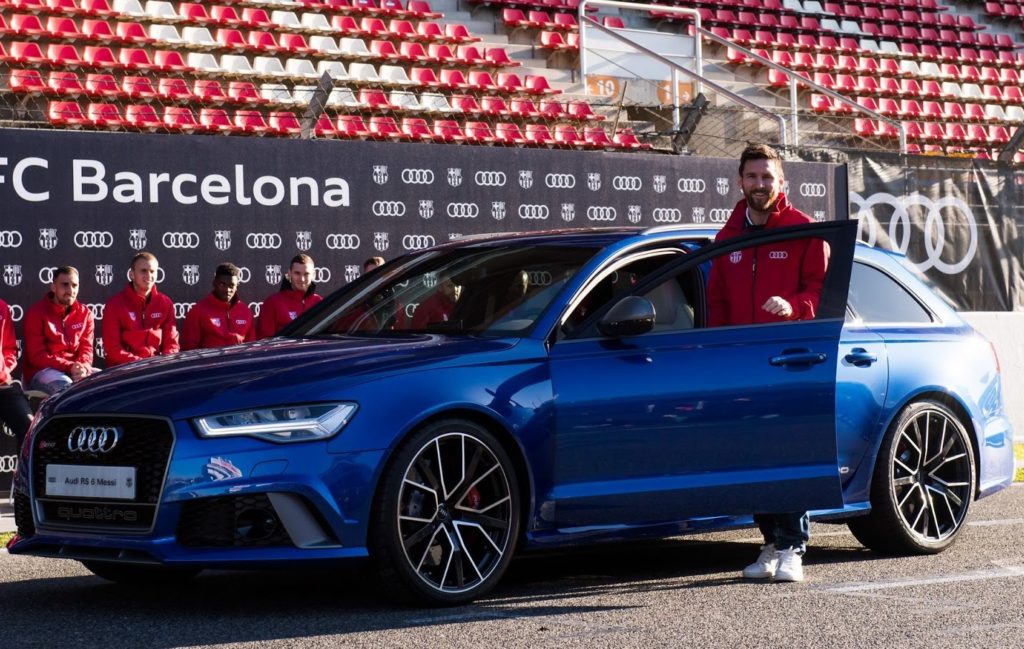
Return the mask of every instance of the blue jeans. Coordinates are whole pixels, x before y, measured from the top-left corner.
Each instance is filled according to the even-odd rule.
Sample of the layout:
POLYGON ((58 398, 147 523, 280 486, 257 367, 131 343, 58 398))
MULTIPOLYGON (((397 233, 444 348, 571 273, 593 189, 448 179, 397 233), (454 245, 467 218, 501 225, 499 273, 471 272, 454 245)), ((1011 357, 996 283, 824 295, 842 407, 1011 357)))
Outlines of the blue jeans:
POLYGON ((30 385, 30 389, 39 390, 44 392, 50 396, 72 384, 72 379, 66 374, 54 368, 45 368, 38 371, 32 378, 30 385))
POLYGON ((780 550, 796 548, 801 555, 806 551, 806 544, 809 539, 809 515, 805 513, 767 514, 754 514, 754 519, 765 539, 765 544, 774 544, 776 549, 780 550))

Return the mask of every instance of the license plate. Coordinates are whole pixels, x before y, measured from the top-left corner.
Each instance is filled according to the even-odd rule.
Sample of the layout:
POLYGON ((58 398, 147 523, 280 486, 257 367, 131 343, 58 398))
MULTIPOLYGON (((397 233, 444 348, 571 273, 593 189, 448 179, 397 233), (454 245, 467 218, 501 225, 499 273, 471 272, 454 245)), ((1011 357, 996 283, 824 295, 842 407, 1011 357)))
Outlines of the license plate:
POLYGON ((115 499, 134 499, 136 491, 136 467, 105 467, 50 464, 46 468, 46 496, 66 496, 86 498, 115 499))

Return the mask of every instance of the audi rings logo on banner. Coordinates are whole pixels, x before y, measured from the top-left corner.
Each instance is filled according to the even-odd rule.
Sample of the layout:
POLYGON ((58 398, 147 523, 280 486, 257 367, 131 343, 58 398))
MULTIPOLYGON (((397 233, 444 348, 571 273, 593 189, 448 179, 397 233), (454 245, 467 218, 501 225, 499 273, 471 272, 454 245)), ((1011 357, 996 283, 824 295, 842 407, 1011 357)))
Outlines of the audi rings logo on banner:
POLYGON ((537 204, 524 204, 519 206, 518 210, 518 214, 521 219, 528 220, 544 220, 548 218, 549 214, 549 209, 547 205, 537 204))
POLYGON ((6 456, 0 456, 0 473, 14 473, 17 469, 17 455, 8 455, 6 456))
POLYGON ((89 310, 95 320, 102 320, 104 312, 105 304, 99 303, 86 303, 84 306, 89 310))
POLYGON ((314 267, 314 277, 313 281, 320 285, 331 281, 331 270, 327 267, 314 267))
MULTIPOLYGON (((156 276, 156 283, 160 284, 164 282, 165 276, 165 270, 162 266, 158 266, 156 276)), ((126 272, 126 279, 131 283, 131 269, 129 268, 126 272)))
POLYGON ((507 183, 507 177, 505 173, 501 171, 477 171, 474 176, 474 181, 478 186, 495 187, 504 187, 507 183))
POLYGON ((677 188, 680 193, 706 193, 706 182, 700 178, 680 178, 677 182, 677 188))
POLYGON ((84 453, 103 454, 108 453, 115 448, 121 436, 121 430, 116 427, 81 426, 73 428, 67 439, 67 450, 76 453, 84 453))
POLYGON ((333 233, 327 235, 325 239, 326 247, 331 250, 354 250, 359 248, 361 243, 360 237, 356 234, 345 234, 333 233))
POLYGON ((858 206, 850 216, 859 220, 859 238, 869 245, 889 248, 906 255, 922 273, 934 268, 943 274, 956 275, 965 270, 973 260, 978 248, 978 225, 969 206, 960 198, 948 195, 936 201, 916 193, 901 198, 888 193, 877 193, 865 198, 851 190, 850 195, 851 203, 858 206), (952 252, 962 250, 954 261, 948 261, 946 233, 947 226, 953 226, 962 231, 961 239, 967 237, 966 250, 962 245, 953 247, 952 252), (887 230, 888 242, 878 240, 882 224, 875 211, 875 206, 884 206, 892 210, 887 230), (925 258, 919 261, 909 253, 911 235, 921 233, 925 258), (958 226, 966 226, 966 233, 958 226))
POLYGON ((8 304, 11 320, 14 322, 19 322, 23 319, 24 312, 21 306, 16 304, 8 304))
POLYGON ((74 235, 73 239, 74 245, 78 248, 110 248, 113 244, 113 235, 108 231, 77 231, 74 235))
POLYGON ((433 183, 435 178, 434 172, 430 169, 412 168, 407 168, 402 170, 401 175, 401 179, 404 184, 423 184, 428 185, 433 183))
POLYGON ((539 271, 535 270, 533 271, 528 271, 528 283, 532 286, 549 286, 552 282, 553 278, 549 271, 539 271))
POLYGON ((802 183, 799 187, 799 192, 802 197, 822 197, 826 196, 826 186, 822 183, 802 183))
POLYGON ((162 234, 161 242, 164 247, 170 249, 193 249, 198 248, 200 241, 199 235, 194 232, 166 232, 162 234))
POLYGON ((397 217, 404 216, 406 212, 406 207, 404 203, 400 201, 376 201, 372 203, 371 210, 373 215, 378 217, 391 216, 397 217))
POLYGON ((608 206, 589 206, 586 213, 588 220, 595 221, 614 221, 617 216, 617 211, 614 207, 608 206))
POLYGON ((435 238, 431 235, 405 235, 402 240, 402 245, 404 249, 410 251, 424 249, 435 245, 435 238))
POLYGON ((571 189, 575 187, 576 183, 576 179, 574 175, 565 173, 548 173, 545 177, 545 184, 548 188, 555 189, 571 189))
POLYGON ((643 182, 641 178, 637 176, 615 176, 612 180, 612 188, 618 191, 640 191, 643 186, 643 182))
POLYGON ((731 214, 731 210, 727 208, 713 208, 708 211, 708 220, 713 223, 723 223, 727 222, 731 214))
POLYGON ((446 208, 448 216, 452 218, 476 218, 479 213, 479 207, 476 203, 462 202, 458 202, 454 203, 449 203, 446 208))
POLYGON ((173 305, 175 317, 177 319, 182 319, 186 317, 189 310, 193 307, 195 303, 185 302, 174 302, 173 305))
POLYGON ((44 284, 52 284, 54 279, 54 275, 58 267, 43 267, 39 269, 38 277, 40 282, 44 284))
POLYGON ((774 250, 769 252, 767 257, 771 260, 784 260, 788 259, 788 251, 782 250, 774 250))
POLYGON ((677 223, 682 221, 682 211, 676 208, 654 208, 652 212, 652 220, 656 223, 677 223))
POLYGON ((262 302, 251 302, 247 304, 249 308, 252 312, 255 317, 259 317, 262 304, 262 302))
POLYGON ((238 266, 239 274, 239 283, 248 283, 251 279, 251 272, 249 268, 244 266, 238 266))
POLYGON ((282 237, 277 233, 264 233, 256 232, 247 234, 245 240, 246 246, 250 249, 279 249, 282 244, 282 237))
POLYGON ((0 248, 16 248, 21 246, 23 239, 22 235, 19 231, 11 230, 0 231, 0 248))

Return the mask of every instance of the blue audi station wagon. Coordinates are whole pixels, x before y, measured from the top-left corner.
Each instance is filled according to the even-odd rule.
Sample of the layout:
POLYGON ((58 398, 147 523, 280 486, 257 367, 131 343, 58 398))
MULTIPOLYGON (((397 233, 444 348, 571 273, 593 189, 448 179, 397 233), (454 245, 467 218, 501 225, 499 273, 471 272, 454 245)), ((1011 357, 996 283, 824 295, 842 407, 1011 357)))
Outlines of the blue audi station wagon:
POLYGON ((1014 469, 1012 431, 1004 410, 998 362, 992 347, 897 256, 856 244, 856 222, 832 222, 758 232, 715 244, 713 228, 597 229, 470 238, 406 255, 345 286, 269 341, 135 362, 94 376, 45 401, 22 450, 15 486, 17 534, 8 546, 11 553, 75 559, 100 577, 119 582, 187 579, 207 568, 248 569, 368 558, 381 587, 399 597, 441 606, 473 600, 495 587, 516 551, 748 526, 754 513, 812 510, 815 516, 845 521, 863 545, 883 553, 936 553, 958 538, 972 502, 1009 486, 1014 469), (815 319, 737 326, 708 326, 708 277, 715 259, 805 238, 824 241, 831 256, 815 319))

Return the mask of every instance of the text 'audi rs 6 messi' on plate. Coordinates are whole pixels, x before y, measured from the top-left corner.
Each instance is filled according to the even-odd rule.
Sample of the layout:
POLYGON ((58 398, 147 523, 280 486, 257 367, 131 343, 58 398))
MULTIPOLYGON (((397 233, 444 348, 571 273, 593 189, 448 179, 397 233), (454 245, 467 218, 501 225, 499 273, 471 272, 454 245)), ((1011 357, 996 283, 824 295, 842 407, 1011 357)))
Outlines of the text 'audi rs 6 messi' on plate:
POLYGON ((252 568, 368 558, 383 588, 405 598, 441 605, 468 601, 490 590, 517 550, 747 526, 755 513, 811 511, 817 517, 845 520, 863 544, 881 552, 936 553, 950 545, 963 527, 971 502, 1010 485, 1014 463, 1012 430, 1003 409, 998 362, 990 344, 976 333, 898 257, 855 243, 856 222, 830 222, 753 232, 715 244, 711 228, 600 229, 473 238, 408 254, 382 266, 330 296, 272 340, 137 362, 96 374, 44 402, 21 453, 14 491, 18 534, 9 544, 10 553, 79 559, 92 572, 116 582, 188 577, 205 568, 252 568), (814 249, 820 264, 816 282, 803 287, 791 318, 729 305, 751 324, 722 326, 714 297, 717 271, 753 258, 755 273, 741 278, 755 295, 759 276, 793 267, 795 255, 814 249))

